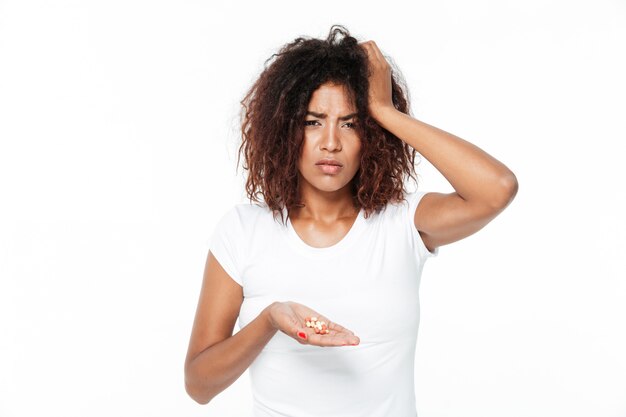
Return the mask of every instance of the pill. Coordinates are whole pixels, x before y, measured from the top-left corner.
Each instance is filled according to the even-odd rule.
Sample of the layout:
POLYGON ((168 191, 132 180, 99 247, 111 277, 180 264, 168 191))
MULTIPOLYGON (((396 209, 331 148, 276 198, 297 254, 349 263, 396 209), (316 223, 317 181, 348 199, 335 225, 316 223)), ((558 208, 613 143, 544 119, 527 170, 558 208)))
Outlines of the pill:
POLYGON ((328 328, 328 326, 326 322, 322 320, 318 320, 318 318, 316 317, 306 317, 305 320, 306 327, 313 328, 316 334, 329 334, 330 332, 328 328))

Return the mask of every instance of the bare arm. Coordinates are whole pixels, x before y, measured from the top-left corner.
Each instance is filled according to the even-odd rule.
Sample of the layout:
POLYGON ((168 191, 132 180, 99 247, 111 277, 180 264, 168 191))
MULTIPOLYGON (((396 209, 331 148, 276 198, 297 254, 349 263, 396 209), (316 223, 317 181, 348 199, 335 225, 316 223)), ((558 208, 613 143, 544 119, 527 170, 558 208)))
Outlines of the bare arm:
POLYGON ((271 305, 265 308, 256 318, 234 335, 232 333, 243 299, 242 288, 227 274, 210 251, 207 258, 202 288, 193 327, 185 364, 185 388, 190 397, 200 404, 205 404, 236 381, 250 365, 277 331, 270 321, 269 310, 271 305))
POLYGON ((414 223, 428 249, 432 251, 437 247, 457 241, 473 234, 484 227, 507 207, 516 195, 518 188, 516 176, 502 163, 478 147, 445 131, 429 125, 393 109, 380 116, 381 124, 418 151, 432 163, 449 181, 456 191, 448 194, 431 192, 424 196, 414 215, 414 223))
POLYGON ((474 233, 482 228, 506 208, 517 194, 518 188, 517 178, 511 170, 502 163, 478 147, 452 134, 418 120, 396 109, 392 101, 391 68, 374 41, 368 41, 362 44, 368 55, 371 70, 369 92, 369 111, 379 124, 416 150, 430 162, 453 186, 455 192, 447 194, 439 193, 426 193, 414 215, 414 223, 428 249, 432 251, 437 247, 459 240, 474 233))

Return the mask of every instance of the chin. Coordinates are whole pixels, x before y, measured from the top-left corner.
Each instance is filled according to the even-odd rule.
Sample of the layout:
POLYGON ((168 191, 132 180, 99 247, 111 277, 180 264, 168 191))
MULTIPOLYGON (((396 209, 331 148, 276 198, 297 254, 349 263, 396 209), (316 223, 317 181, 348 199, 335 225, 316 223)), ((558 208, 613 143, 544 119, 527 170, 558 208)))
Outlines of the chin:
POLYGON ((335 192, 343 189, 350 186, 352 182, 352 178, 346 181, 338 176, 332 176, 328 178, 323 175, 321 176, 316 172, 307 178, 300 172, 300 180, 301 184, 307 184, 311 188, 324 192, 335 192))
POLYGON ((321 191, 328 192, 334 192, 339 191, 345 188, 350 186, 350 182, 346 183, 337 185, 333 184, 334 185, 328 184, 316 184, 312 183, 311 185, 315 188, 321 191))

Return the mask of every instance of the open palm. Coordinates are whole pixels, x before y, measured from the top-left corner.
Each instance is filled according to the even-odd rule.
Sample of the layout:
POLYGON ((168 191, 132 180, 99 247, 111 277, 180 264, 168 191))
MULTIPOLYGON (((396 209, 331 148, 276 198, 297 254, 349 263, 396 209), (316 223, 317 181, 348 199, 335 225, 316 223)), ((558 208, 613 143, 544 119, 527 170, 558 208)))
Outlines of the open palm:
POLYGON ((337 323, 333 322, 323 315, 304 305, 290 301, 275 304, 270 310, 270 319, 274 327, 289 336, 295 339, 300 343, 314 345, 323 347, 334 346, 356 345, 361 341, 353 332, 345 328, 337 323), (311 317, 316 317, 321 321, 326 323, 329 332, 325 334, 317 334, 313 328, 306 327, 306 320, 311 317), (304 334, 306 338, 301 338, 298 334, 304 334))

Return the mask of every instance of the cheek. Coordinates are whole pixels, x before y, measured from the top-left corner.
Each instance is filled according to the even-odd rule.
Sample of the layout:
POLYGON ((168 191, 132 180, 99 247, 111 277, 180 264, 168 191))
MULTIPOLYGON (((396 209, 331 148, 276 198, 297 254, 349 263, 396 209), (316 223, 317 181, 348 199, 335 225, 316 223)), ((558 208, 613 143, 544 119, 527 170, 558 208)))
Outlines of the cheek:
POLYGON ((309 159, 311 154, 310 149, 306 146, 308 145, 304 144, 299 156, 300 161, 304 161, 309 159))
POLYGON ((299 156, 297 165, 300 170, 304 169, 310 165, 314 157, 309 148, 305 144, 302 149, 299 156))
POLYGON ((362 142, 359 139, 359 141, 355 147, 354 153, 355 157, 355 158, 360 159, 364 149, 362 142))

